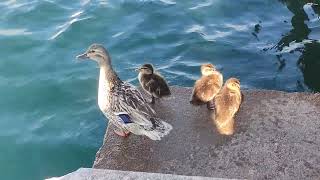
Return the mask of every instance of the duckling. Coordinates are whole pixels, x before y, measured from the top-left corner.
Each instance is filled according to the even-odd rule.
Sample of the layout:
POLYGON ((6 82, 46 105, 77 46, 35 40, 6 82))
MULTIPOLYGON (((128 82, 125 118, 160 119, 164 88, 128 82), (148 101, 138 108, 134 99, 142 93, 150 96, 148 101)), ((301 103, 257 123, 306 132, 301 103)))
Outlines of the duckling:
POLYGON ((168 85, 163 77, 159 74, 155 72, 153 67, 152 64, 145 64, 136 70, 139 72, 138 78, 140 83, 142 87, 146 92, 152 96, 152 99, 151 104, 154 104, 155 102, 155 98, 162 98, 162 97, 171 95, 171 93, 168 85))
POLYGON ((130 132, 137 135, 144 135, 153 140, 159 140, 166 135, 172 130, 172 126, 161 119, 156 117, 156 113, 153 108, 149 106, 149 105, 140 92, 135 87, 128 83, 122 81, 114 70, 111 63, 111 59, 107 50, 101 44, 93 44, 82 54, 77 56, 77 59, 90 59, 97 62, 99 65, 100 71, 98 93, 98 105, 100 109, 110 122, 119 129, 114 131, 116 134, 124 137, 128 136, 130 132))
POLYGON ((221 73, 217 71, 214 65, 210 64, 203 64, 202 66, 201 64, 201 69, 202 77, 198 80, 195 83, 192 94, 191 98, 190 103, 194 105, 200 105, 206 103, 207 103, 207 108, 211 110, 215 109, 214 108, 214 98, 216 95, 220 90, 223 84, 223 77, 221 73))
POLYGON ((238 79, 234 78, 229 78, 225 83, 225 84, 219 93, 216 95, 215 100, 215 109, 216 107, 214 122, 219 133, 225 135, 232 135, 234 132, 234 117, 235 115, 238 111, 240 107, 242 100, 242 95, 240 89, 240 82, 238 79))

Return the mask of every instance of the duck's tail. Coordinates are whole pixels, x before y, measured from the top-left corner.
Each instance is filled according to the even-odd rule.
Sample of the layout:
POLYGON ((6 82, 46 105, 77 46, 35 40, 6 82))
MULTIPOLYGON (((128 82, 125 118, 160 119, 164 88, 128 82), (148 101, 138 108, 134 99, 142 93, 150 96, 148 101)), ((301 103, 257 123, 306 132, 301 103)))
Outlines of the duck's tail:
POLYGON ((170 123, 165 122, 160 119, 156 118, 151 118, 150 120, 152 121, 153 127, 149 130, 147 130, 145 135, 149 137, 150 139, 155 140, 159 140, 163 137, 169 134, 172 129, 172 125, 168 124, 170 123))
POLYGON ((153 140, 161 140, 161 138, 169 134, 172 129, 172 125, 161 120, 162 119, 154 118, 149 119, 152 121, 153 127, 146 128, 140 125, 133 123, 132 123, 129 125, 128 126, 131 132, 138 135, 144 135, 148 137, 153 140))
POLYGON ((232 117, 224 117, 217 115, 219 116, 215 116, 214 122, 219 133, 223 135, 232 135, 234 132, 234 118, 232 117))

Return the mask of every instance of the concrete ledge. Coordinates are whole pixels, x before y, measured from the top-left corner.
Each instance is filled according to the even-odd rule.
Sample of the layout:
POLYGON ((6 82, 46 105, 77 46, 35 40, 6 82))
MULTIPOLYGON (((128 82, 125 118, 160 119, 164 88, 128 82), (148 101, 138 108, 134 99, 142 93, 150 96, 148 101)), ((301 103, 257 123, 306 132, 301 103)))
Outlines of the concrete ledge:
POLYGON ((195 176, 184 176, 165 174, 152 173, 136 172, 127 171, 109 170, 103 170, 87 168, 80 168, 80 169, 76 171, 66 175, 62 177, 47 179, 50 180, 116 180, 120 179, 133 180, 183 180, 222 180, 224 179, 216 178, 203 177, 195 176))
POLYGON ((290 93, 275 91, 244 91, 244 101, 236 118, 236 133, 230 137, 225 137, 218 134, 214 128, 213 124, 209 117, 211 113, 204 107, 192 107, 188 102, 192 88, 180 88, 172 87, 173 96, 156 104, 155 108, 161 118, 165 119, 174 126, 174 130, 160 142, 154 142, 144 137, 132 135, 127 140, 114 135, 113 126, 109 126, 102 146, 96 156, 93 168, 174 174, 228 178, 269 179, 295 179, 316 178, 320 177, 320 95, 307 93, 290 93))

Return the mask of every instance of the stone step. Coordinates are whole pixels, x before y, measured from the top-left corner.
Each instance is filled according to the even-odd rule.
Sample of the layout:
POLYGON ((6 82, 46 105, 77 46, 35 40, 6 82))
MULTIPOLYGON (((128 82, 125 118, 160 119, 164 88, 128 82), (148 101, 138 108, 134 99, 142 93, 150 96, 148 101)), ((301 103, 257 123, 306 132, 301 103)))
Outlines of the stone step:
POLYGON ((235 134, 229 137, 223 136, 218 134, 210 118, 211 112, 207 110, 205 106, 197 107, 189 105, 189 99, 192 89, 190 88, 172 87, 172 96, 157 102, 154 106, 160 117, 174 126, 171 133, 160 141, 152 141, 146 137, 133 135, 125 139, 117 136, 113 133, 114 126, 110 125, 105 136, 104 143, 97 154, 93 168, 157 173, 226 178, 265 179, 295 179, 316 178, 320 177, 320 95, 309 93, 292 93, 264 90, 257 90, 243 91, 244 101, 236 117, 236 125, 235 134))
POLYGON ((168 174, 152 173, 138 172, 126 171, 112 170, 108 170, 85 168, 81 168, 76 171, 66 175, 62 177, 51 178, 46 180, 223 180, 225 179, 217 178, 206 177, 194 176, 188 176, 174 175, 168 174))

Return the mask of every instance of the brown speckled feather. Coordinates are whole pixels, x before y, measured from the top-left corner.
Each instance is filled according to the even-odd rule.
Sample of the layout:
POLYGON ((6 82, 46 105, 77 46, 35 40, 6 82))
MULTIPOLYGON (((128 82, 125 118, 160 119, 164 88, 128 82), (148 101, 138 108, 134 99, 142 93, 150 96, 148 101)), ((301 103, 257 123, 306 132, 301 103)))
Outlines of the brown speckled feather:
POLYGON ((141 84, 144 90, 146 90, 149 94, 154 96, 158 98, 160 98, 164 96, 168 96, 172 94, 171 93, 169 87, 164 79, 159 74, 155 73, 153 74, 149 74, 151 75, 145 74, 141 75, 141 84))
POLYGON ((234 130, 234 117, 235 115, 238 111, 240 107, 242 99, 242 94, 241 96, 240 88, 238 91, 232 90, 226 87, 226 84, 216 96, 215 99, 215 116, 214 123, 216 124, 218 131, 222 134, 230 135, 233 134, 234 130))
POLYGON ((222 86, 223 80, 222 75, 218 72, 215 73, 215 74, 207 76, 203 76, 198 80, 196 82, 193 90, 191 102, 192 104, 197 105, 205 103, 213 99, 220 90, 222 86))

